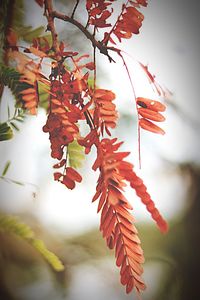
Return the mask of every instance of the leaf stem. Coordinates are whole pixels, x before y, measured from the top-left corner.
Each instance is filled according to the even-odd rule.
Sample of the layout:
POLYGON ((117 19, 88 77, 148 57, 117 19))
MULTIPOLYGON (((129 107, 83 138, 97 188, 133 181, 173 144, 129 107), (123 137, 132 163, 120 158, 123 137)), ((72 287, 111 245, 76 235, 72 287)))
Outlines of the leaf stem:
POLYGON ((77 8, 80 1, 81 0, 77 0, 72 13, 71 17, 73 20, 75 12, 77 8))
POLYGON ((122 51, 118 51, 118 54, 121 58, 124 64, 131 86, 135 101, 137 114, 138 124, 138 152, 139 166, 140 170, 141 168, 141 147, 140 134, 140 130, 139 119, 140 119, 137 107, 136 99, 136 97, 137 99, 136 94, 133 82, 131 77, 130 74, 128 67, 124 58, 121 52, 122 51))

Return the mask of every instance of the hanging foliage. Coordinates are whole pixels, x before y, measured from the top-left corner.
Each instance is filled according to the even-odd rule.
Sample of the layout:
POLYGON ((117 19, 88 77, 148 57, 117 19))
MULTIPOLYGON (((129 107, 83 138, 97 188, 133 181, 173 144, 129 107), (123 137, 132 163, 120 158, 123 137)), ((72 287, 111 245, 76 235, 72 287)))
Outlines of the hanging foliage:
MULTIPOLYGON (((16 105, 33 114, 37 114, 37 106, 43 106, 45 92, 45 106, 47 113, 47 119, 42 130, 49 135, 52 158, 57 160, 54 166, 54 179, 63 184, 69 189, 73 189, 82 182, 82 177, 77 169, 81 166, 85 155, 89 154, 92 148, 96 148, 96 157, 92 169, 99 172, 99 176, 93 201, 98 201, 98 211, 101 215, 100 220, 100 230, 109 248, 115 250, 116 264, 120 269, 121 284, 126 286, 126 293, 130 293, 134 288, 138 294, 145 289, 145 284, 142 278, 144 257, 134 218, 131 212, 132 207, 125 194, 125 187, 129 185, 141 200, 162 232, 167 232, 167 223, 159 212, 150 196, 144 183, 136 174, 133 165, 126 160, 130 153, 118 150, 123 143, 113 136, 112 131, 117 125, 119 115, 115 103, 116 94, 112 91, 96 85, 97 78, 96 53, 98 51, 107 57, 109 62, 115 62, 111 54, 116 53, 124 64, 129 78, 134 89, 123 54, 118 44, 122 44, 124 39, 129 39, 140 32, 144 16, 140 9, 147 6, 147 0, 136 0, 123 3, 118 17, 113 21, 116 5, 116 0, 105 0, 86 1, 85 7, 88 17, 86 24, 82 24, 76 16, 79 1, 76 1, 71 16, 56 11, 51 0, 35 1, 44 11, 47 23, 47 31, 51 33, 51 38, 43 36, 33 38, 29 47, 22 48, 18 45, 17 36, 14 31, 8 30, 7 39, 8 58, 17 63, 17 70, 11 68, 4 65, 0 66, 0 76, 2 83, 10 88, 17 100, 16 105), (93 59, 88 55, 69 50, 65 43, 59 40, 54 21, 58 19, 70 23, 81 31, 91 43, 94 50, 93 59), (51 71, 48 76, 43 73, 42 66, 45 60, 51 61, 51 71), (89 131, 84 136, 81 129, 84 123, 89 131), (97 34, 103 36, 102 40, 97 39, 97 34)), ((165 110, 165 105, 158 100, 144 98, 142 95, 134 95, 137 111, 139 133, 141 128, 154 133, 164 134, 164 130, 153 122, 162 122, 166 119, 162 114, 165 110)), ((165 96, 165 89, 156 83, 155 78, 143 64, 140 65, 159 96, 165 96)), ((41 242, 36 241, 32 244, 48 259, 48 254, 41 242)), ((10 139, 9 126, 0 124, 10 139)))

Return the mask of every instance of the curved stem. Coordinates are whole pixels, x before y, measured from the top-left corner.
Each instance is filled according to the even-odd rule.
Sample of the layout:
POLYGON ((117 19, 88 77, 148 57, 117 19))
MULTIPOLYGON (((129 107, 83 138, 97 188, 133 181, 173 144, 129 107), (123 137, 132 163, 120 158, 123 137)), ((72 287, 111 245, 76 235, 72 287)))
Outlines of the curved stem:
POLYGON ((75 12, 77 8, 80 1, 81 0, 77 0, 72 13, 71 17, 73 20, 75 12))
POLYGON ((54 22, 54 18, 52 13, 53 11, 52 0, 46 0, 44 1, 45 5, 44 14, 46 17, 48 22, 47 29, 48 30, 51 32, 52 40, 52 48, 55 52, 56 54, 59 49, 58 35, 55 29, 54 22))
POLYGON ((131 78, 129 70, 125 60, 122 54, 121 55, 121 51, 118 51, 118 54, 121 58, 124 64, 131 86, 135 101, 137 114, 138 122, 138 149, 139 165, 140 170, 141 168, 141 147, 140 134, 140 130, 139 119, 140 119, 137 107, 136 99, 136 97, 137 99, 135 90, 132 80, 132 78, 131 78))

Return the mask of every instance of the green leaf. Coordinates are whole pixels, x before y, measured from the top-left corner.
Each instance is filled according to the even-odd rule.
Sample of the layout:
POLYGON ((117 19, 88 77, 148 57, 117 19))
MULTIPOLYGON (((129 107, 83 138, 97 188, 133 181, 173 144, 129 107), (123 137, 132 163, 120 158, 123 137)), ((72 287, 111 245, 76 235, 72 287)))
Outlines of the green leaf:
POLYGON ((88 86, 92 88, 94 87, 94 78, 93 77, 89 77, 88 80, 88 86))
POLYGON ((22 37, 24 41, 31 43, 33 40, 33 39, 38 37, 43 33, 44 29, 44 28, 45 27, 41 26, 39 27, 38 27, 32 30, 26 30, 28 31, 24 33, 20 35, 22 36, 20 37, 22 37))
POLYGON ((51 88, 47 85, 41 82, 38 82, 38 86, 39 98, 39 106, 45 109, 46 110, 48 109, 49 101, 50 94, 48 92, 50 89, 51 88))
POLYGON ((74 168, 76 169, 82 167, 83 163, 84 158, 85 160, 84 147, 80 145, 79 145, 77 141, 75 139, 73 142, 68 145, 68 149, 69 165, 74 168))
POLYGON ((12 161, 7 161, 3 170, 1 176, 5 176, 10 166, 11 162, 12 161))
POLYGON ((0 65, 0 81, 4 86, 8 86, 12 92, 16 99, 18 103, 21 102, 22 98, 21 94, 19 93, 22 91, 29 88, 32 88, 32 85, 20 80, 21 76, 23 75, 14 69, 1 64, 0 65))
POLYGON ((19 127, 13 122, 10 122, 10 124, 15 130, 19 131, 19 127))
POLYGON ((8 105, 7 108, 8 120, 10 117, 10 109, 8 105))
POLYGON ((30 227, 25 224, 20 222, 16 217, 9 215, 0 214, 0 230, 1 232, 5 232, 9 234, 14 234, 19 237, 25 240, 28 240, 33 238, 34 237, 34 233, 30 227))
POLYGON ((15 180, 9 179, 9 181, 15 184, 22 186, 26 185, 25 184, 21 182, 15 180))
POLYGON ((3 232, 9 234, 13 234, 29 243, 35 249, 40 253, 43 257, 51 266, 55 271, 60 271, 64 270, 64 266, 57 256, 52 252, 48 250, 46 246, 42 240, 35 238, 35 234, 33 230, 27 225, 24 223, 20 222, 18 218, 13 216, 9 215, 0 214, 0 232, 3 232))
POLYGON ((47 249, 43 241, 39 239, 33 239, 31 242, 32 246, 42 255, 53 268, 56 271, 62 271, 64 270, 64 266, 57 256, 52 252, 47 249))
POLYGON ((13 135, 13 132, 10 126, 5 122, 6 123, 1 123, 0 126, 0 141, 3 141, 12 139, 13 135))

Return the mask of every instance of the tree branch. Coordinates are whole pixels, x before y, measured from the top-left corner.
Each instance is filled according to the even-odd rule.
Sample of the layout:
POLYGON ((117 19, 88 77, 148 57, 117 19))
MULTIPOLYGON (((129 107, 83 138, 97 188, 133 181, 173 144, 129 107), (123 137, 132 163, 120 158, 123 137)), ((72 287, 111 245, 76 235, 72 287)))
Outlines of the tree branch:
POLYGON ((91 42, 93 46, 99 49, 100 53, 101 53, 108 57, 109 61, 111 62, 115 62, 113 58, 108 54, 108 50, 113 50, 113 46, 112 49, 106 46, 99 41, 97 41, 93 35, 80 23, 76 20, 68 16, 56 11, 52 11, 52 9, 50 13, 52 19, 56 18, 72 24, 82 31, 82 32, 91 42))
MULTIPOLYGON (((44 14, 46 17, 48 22, 47 29, 48 30, 51 32, 52 40, 52 51, 53 49, 56 55, 59 51, 59 48, 58 35, 55 29, 54 22, 53 11, 52 0, 46 0, 44 1, 45 5, 44 14)), ((56 58, 59 60, 62 58, 58 57, 56 58)))
POLYGON ((77 8, 80 1, 81 0, 77 0, 72 13, 71 17, 73 20, 75 12, 77 8))

